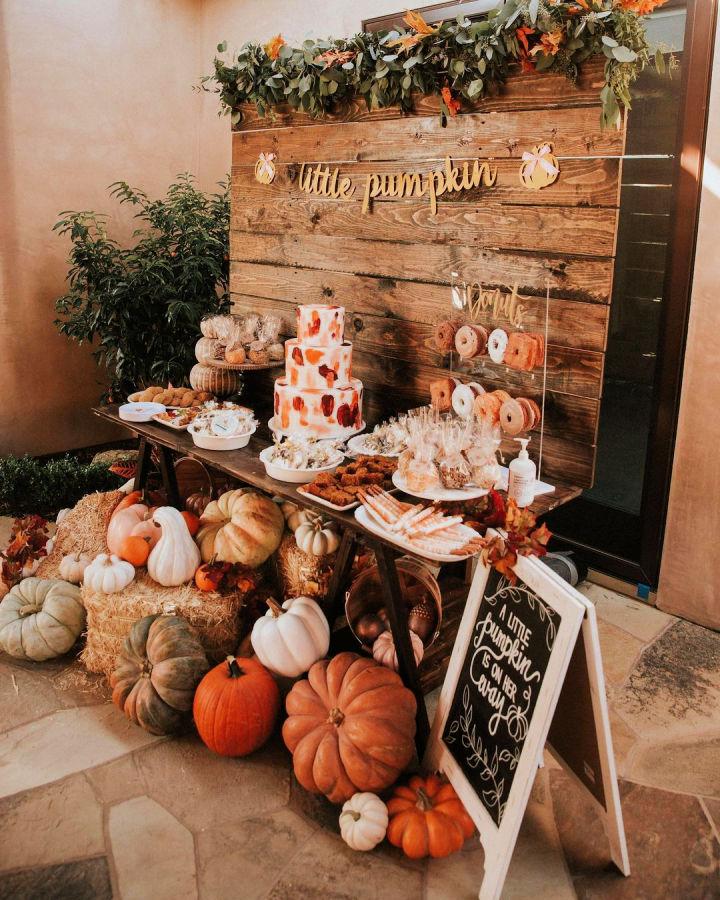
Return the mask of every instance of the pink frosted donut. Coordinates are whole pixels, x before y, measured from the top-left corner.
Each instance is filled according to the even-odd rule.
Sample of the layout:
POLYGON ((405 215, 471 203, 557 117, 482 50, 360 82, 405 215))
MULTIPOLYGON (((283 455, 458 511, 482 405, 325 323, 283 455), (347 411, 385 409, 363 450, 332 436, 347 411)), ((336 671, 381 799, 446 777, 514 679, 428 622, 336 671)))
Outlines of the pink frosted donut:
POLYGON ((459 328, 455 336, 455 347, 461 358, 466 359, 473 358, 483 353, 487 347, 488 335, 486 329, 480 325, 473 325, 467 324, 459 328))

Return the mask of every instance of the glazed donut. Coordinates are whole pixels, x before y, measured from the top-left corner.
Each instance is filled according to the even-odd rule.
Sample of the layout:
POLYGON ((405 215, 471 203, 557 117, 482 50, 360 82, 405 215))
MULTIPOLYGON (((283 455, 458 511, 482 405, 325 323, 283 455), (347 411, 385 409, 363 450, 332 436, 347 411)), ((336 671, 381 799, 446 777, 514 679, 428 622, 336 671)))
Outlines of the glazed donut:
POLYGON ((479 394, 473 388, 473 384, 460 384, 454 390, 452 396, 452 407, 456 414, 463 418, 467 418, 472 415, 473 411, 475 398, 479 394))
POLYGON ((522 407, 518 401, 511 398, 502 404, 500 412, 500 423, 503 430, 506 434, 513 436, 521 433, 525 428, 525 415, 522 407))
POLYGON ((485 388, 477 382, 469 382, 470 385, 473 389, 476 396, 485 393, 485 388))
POLYGON ((532 336, 536 345, 536 350, 534 358, 534 367, 540 367, 544 364, 545 358, 545 337, 541 334, 533 334, 532 336))
POLYGON ((490 393, 486 392, 476 397, 473 404, 473 409, 476 415, 480 418, 485 419, 494 424, 499 421, 500 413, 502 402, 495 393, 490 393))
POLYGON ((542 415, 540 407, 536 401, 530 398, 527 398, 527 402, 532 410, 534 418, 532 428, 537 428, 541 425, 542 415))
POLYGON ((435 345, 438 351, 445 353, 452 351, 455 346, 455 338, 458 327, 458 323, 451 320, 443 320, 435 326, 434 339, 435 345))
POLYGON ((459 328, 455 335, 455 347, 461 358, 466 359, 473 358, 483 353, 486 349, 488 337, 486 329, 483 326, 466 324, 459 328))
POLYGON ((504 390, 500 389, 493 392, 495 396, 499 399, 501 404, 506 401, 511 399, 511 395, 504 390))
POLYGON ((507 347, 504 358, 504 364, 511 368, 522 371, 529 371, 534 368, 537 351, 537 345, 534 336, 521 332, 513 332, 509 335, 507 347))
POLYGON ((452 395, 458 384, 458 380, 451 377, 444 377, 436 380, 430 383, 431 405, 441 412, 446 412, 450 410, 452 406, 452 395))
POLYGON ((503 329, 497 328, 490 333, 488 340, 488 353, 492 361, 497 364, 502 364, 508 343, 508 335, 503 329))
POLYGON ((533 429, 536 423, 536 418, 535 413, 528 399, 526 398, 517 398, 517 402, 522 408, 525 421, 524 424, 524 431, 528 431, 533 429))

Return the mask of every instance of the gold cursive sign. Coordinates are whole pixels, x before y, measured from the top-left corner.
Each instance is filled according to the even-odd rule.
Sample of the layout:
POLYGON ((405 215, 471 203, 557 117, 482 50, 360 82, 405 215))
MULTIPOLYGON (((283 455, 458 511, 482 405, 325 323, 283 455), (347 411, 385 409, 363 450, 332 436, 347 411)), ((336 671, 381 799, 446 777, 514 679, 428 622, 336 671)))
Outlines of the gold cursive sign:
MULTIPOLYGON (((489 187, 495 184, 497 177, 497 169, 478 159, 463 162, 462 166, 453 164, 449 156, 444 159, 443 167, 427 173, 368 173, 363 192, 362 213, 368 213, 373 200, 378 198, 391 199, 428 198, 432 214, 437 214, 437 198, 445 194, 468 190, 482 186, 489 187)), ((332 168, 319 162, 314 168, 302 163, 299 180, 299 188, 305 193, 334 199, 347 200, 354 194, 355 188, 349 176, 341 176, 338 167, 332 168)))
POLYGON ((527 311, 527 307, 519 301, 526 298, 519 297, 517 282, 514 286, 510 294, 502 293, 499 289, 491 290, 484 289, 480 283, 476 282, 467 286, 467 308, 473 321, 478 321, 483 314, 490 310, 490 318, 495 321, 505 318, 516 328, 521 328, 527 311))

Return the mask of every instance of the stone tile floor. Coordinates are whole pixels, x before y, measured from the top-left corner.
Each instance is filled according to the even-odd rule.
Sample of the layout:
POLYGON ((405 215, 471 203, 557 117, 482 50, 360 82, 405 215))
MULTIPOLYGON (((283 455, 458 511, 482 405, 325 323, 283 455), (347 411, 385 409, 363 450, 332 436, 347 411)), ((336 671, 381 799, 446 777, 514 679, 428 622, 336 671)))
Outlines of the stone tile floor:
MULTIPOLYGON (((461 900, 476 896, 483 866, 483 850, 471 840, 455 857, 429 863, 408 861, 386 844, 369 854, 355 854, 342 843, 337 830, 337 808, 302 791, 292 777, 290 759, 278 738, 247 760, 227 760, 212 755, 193 734, 177 739, 156 739, 131 725, 111 704, 104 679, 88 674, 72 656, 38 665, 21 663, 0 654, 0 900, 99 900, 116 896, 128 900, 292 898, 461 900)), ((550 760, 539 770, 503 895, 510 900, 562 900, 574 898, 670 898, 704 900, 720 897, 720 636, 593 585, 582 588, 597 606, 633 876, 624 880, 611 865, 602 822, 562 769, 550 760)))

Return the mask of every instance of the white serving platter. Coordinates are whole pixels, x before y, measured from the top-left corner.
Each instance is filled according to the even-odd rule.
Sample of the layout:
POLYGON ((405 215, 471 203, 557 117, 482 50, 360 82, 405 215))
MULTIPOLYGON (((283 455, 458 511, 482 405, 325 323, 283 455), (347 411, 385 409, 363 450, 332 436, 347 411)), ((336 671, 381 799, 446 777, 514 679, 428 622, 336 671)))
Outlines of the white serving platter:
POLYGON ((296 484, 305 484, 313 481, 318 474, 335 471, 344 459, 343 451, 337 451, 336 461, 323 467, 308 469, 292 469, 273 463, 269 457, 274 447, 267 447, 258 455, 265 467, 267 475, 279 481, 296 484))
POLYGON ((295 490, 303 497, 315 502, 335 511, 342 512, 350 511, 360 505, 359 499, 347 505, 342 506, 334 504, 323 498, 310 493, 307 488, 302 485, 295 490))
MULTIPOLYGON (((427 551, 418 549, 412 542, 408 541, 401 536, 390 532, 385 529, 371 517, 365 507, 361 506, 354 513, 356 520, 365 528, 376 535, 389 541, 414 556, 442 563, 448 563, 459 562, 469 558, 475 554, 458 555, 452 554, 437 554, 427 551)), ((474 537, 479 537, 478 533, 468 526, 459 526, 467 529, 468 540, 474 537)))
POLYGON ((393 483, 397 488, 412 496, 437 502, 442 501, 449 501, 453 502, 462 501, 478 498, 486 495, 490 492, 486 489, 471 487, 464 489, 447 489, 439 485, 423 492, 413 491, 408 488, 404 477, 397 470, 392 477, 393 483))
MULTIPOLYGON (((318 440, 330 440, 338 442, 346 441, 353 436, 358 434, 364 430, 367 426, 364 421, 359 427, 340 430, 337 434, 325 437, 319 437, 318 440)), ((279 427, 274 416, 268 422, 269 430, 277 435, 305 437, 309 436, 301 431, 290 429, 283 429, 279 427)))
POLYGON ((161 404, 149 402, 130 402, 119 407, 118 412, 119 417, 123 420, 138 423, 151 421, 154 416, 165 411, 165 407, 161 404))
POLYGON ((399 452, 391 453, 380 453, 365 448, 364 443, 370 435, 358 434, 347 441, 348 455, 355 457, 363 455, 370 456, 384 456, 390 458, 397 458, 400 454, 399 452))

